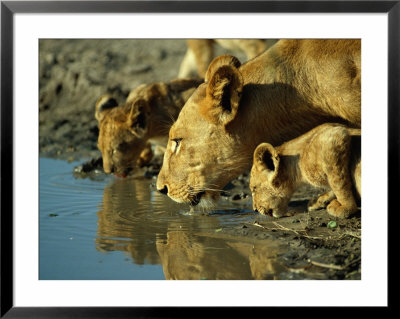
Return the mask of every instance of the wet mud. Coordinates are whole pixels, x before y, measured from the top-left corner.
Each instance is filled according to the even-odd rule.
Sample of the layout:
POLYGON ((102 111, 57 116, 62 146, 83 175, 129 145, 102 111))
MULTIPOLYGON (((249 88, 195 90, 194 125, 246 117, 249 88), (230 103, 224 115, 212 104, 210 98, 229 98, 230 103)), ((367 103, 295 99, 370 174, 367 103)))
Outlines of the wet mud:
MULTIPOLYGON (((101 94, 111 93, 119 102, 123 102, 130 90, 143 83, 173 80, 177 75, 179 66, 186 49, 185 42, 181 40, 40 40, 39 131, 39 144, 40 156, 80 162, 71 173, 77 178, 89 178, 94 180, 103 174, 101 154, 97 148, 98 127, 94 115, 94 103, 101 94)), ((312 187, 306 187, 297 191, 291 201, 289 209, 293 216, 276 219, 261 216, 256 221, 248 222, 240 220, 237 224, 218 225, 216 229, 205 233, 203 238, 230 239, 235 250, 247 258, 253 267, 250 271, 254 279, 361 279, 361 214, 343 220, 332 217, 324 210, 307 213, 307 201, 323 191, 312 187), (273 260, 278 262, 275 266, 263 263, 269 255, 274 256, 273 260), (285 249, 267 249, 264 242, 273 242, 276 247, 285 247, 285 249), (278 271, 272 271, 273 267, 280 267, 278 271)), ((178 279, 177 274, 184 273, 185 269, 176 269, 168 252, 174 251, 188 258, 187 267, 201 264, 201 254, 195 255, 191 252, 178 252, 189 235, 182 232, 173 232, 168 239, 158 240, 155 248, 155 256, 161 259, 167 279, 178 279)), ((248 187, 249 177, 248 171, 229 183, 221 194, 221 200, 233 205, 240 204, 251 208, 251 194, 248 187)), ((162 164, 162 156, 157 156, 148 164, 132 173, 135 177, 148 179, 150 183, 149 191, 154 190, 156 177, 162 164)), ((218 272, 221 279, 225 279, 223 272, 218 272)), ((213 212, 203 213, 205 218, 213 212)), ((212 276, 210 273, 206 273, 203 277, 212 276)), ((243 60, 240 54, 232 52, 243 60)))

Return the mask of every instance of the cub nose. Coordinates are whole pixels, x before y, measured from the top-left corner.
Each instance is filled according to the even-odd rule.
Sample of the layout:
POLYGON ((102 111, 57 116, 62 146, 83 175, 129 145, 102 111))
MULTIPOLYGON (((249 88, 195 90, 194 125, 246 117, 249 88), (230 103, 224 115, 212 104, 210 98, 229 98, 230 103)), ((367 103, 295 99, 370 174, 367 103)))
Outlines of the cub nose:
POLYGON ((112 167, 108 166, 103 166, 104 171, 107 175, 108 174, 114 173, 114 167, 110 166, 112 167))
POLYGON ((160 189, 158 189, 159 192, 166 195, 168 194, 168 189, 166 185, 164 185, 164 188, 160 189))

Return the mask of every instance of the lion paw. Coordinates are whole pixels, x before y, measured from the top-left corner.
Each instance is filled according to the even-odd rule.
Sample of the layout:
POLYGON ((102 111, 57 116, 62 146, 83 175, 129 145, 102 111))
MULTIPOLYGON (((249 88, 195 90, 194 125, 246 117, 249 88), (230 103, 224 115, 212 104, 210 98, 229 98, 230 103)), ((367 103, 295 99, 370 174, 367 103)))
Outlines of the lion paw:
POLYGON ((330 202, 335 198, 335 196, 333 192, 327 192, 323 194, 310 200, 307 207, 309 212, 318 210, 325 209, 330 202))
POLYGON ((358 211, 358 207, 351 207, 343 206, 337 199, 333 199, 327 208, 327 212, 331 215, 340 218, 347 218, 351 215, 358 211))
POLYGON ((319 197, 317 197, 310 200, 307 206, 309 212, 320 210, 326 208, 326 207, 329 202, 321 201, 319 197))

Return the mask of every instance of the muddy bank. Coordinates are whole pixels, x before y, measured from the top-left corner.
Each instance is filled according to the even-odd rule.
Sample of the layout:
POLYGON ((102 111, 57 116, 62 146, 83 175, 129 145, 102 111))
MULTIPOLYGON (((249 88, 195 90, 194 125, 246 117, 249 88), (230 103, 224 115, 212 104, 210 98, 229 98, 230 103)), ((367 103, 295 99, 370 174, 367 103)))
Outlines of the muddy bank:
MULTIPOLYGON (((98 127, 94 115, 94 103, 101 94, 110 93, 122 104, 130 90, 143 83, 173 80, 177 76, 180 63, 186 50, 185 41, 179 40, 40 40, 39 94, 39 146, 40 156, 56 158, 69 161, 78 160, 83 164, 76 166, 73 173, 76 178, 94 178, 103 173, 101 155, 97 148, 98 127)), ((322 191, 309 187, 297 192, 290 205, 294 216, 278 219, 261 218, 255 223, 246 224, 238 222, 237 226, 222 228, 216 235, 255 240, 269 238, 288 244, 292 248, 278 257, 284 262, 287 270, 279 279, 361 279, 361 216, 355 216, 346 220, 339 220, 329 216, 325 210, 309 214, 306 209, 307 201, 322 191)), ((251 195, 248 188, 249 176, 247 173, 240 176, 229 184, 221 195, 223 199, 229 202, 243 202, 251 205, 251 195)), ((136 171, 136 175, 155 180, 162 163, 162 156, 154 157, 150 164, 136 171)), ((243 62, 244 56, 235 53, 243 62)))

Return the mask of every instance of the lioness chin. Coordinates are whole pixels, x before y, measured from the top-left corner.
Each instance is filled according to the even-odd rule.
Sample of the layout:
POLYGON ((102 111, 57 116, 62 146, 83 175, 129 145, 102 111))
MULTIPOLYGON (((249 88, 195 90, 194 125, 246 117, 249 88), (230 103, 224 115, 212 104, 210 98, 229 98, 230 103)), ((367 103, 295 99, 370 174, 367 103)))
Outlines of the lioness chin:
POLYGON ((203 198, 216 198, 226 184, 251 166, 254 149, 262 142, 267 141, 273 145, 278 145, 296 137, 323 123, 330 122, 341 122, 354 127, 361 127, 361 40, 279 40, 276 44, 262 54, 242 65, 237 58, 229 55, 220 56, 214 59, 209 66, 205 76, 205 83, 200 85, 186 103, 169 132, 169 139, 164 157, 163 164, 157 179, 157 188, 176 201, 196 204, 203 198))
POLYGON ((144 84, 131 91, 124 105, 118 106, 117 102, 109 95, 102 96, 97 100, 95 108, 95 116, 98 121, 99 128, 98 147, 102 154, 104 171, 124 177, 135 167, 144 165, 150 161, 153 155, 151 143, 165 147, 168 137, 168 131, 173 122, 177 117, 182 107, 198 85, 204 81, 197 79, 178 79, 167 83, 144 84))
POLYGON ((276 217, 282 217, 287 213, 288 203, 295 190, 304 183, 328 189, 328 191, 310 202, 308 207, 310 211, 327 208, 328 213, 336 217, 345 218, 358 211, 357 198, 361 199, 361 129, 350 129, 340 124, 323 124, 313 129, 309 132, 280 146, 275 148, 270 143, 262 143, 255 149, 250 180, 250 188, 253 199, 253 209, 265 215, 270 215, 276 217))

